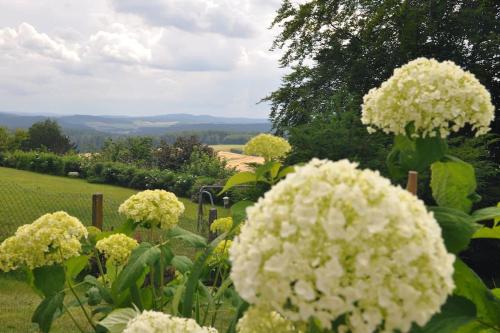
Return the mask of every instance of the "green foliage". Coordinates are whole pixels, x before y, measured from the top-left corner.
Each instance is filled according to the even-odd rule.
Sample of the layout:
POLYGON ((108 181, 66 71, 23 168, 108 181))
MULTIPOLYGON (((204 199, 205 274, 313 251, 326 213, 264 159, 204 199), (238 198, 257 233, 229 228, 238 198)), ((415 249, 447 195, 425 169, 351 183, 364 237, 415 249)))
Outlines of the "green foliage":
MULTIPOLYGON (((265 98, 271 102, 271 119, 276 130, 281 131, 306 123, 322 115, 342 112, 331 107, 331 97, 336 92, 344 90, 363 96, 370 89, 379 85, 391 75, 394 69, 418 57, 435 58, 440 61, 451 60, 475 74, 491 93, 497 109, 500 102, 500 87, 495 81, 495 75, 499 70, 495 56, 500 36, 498 30, 498 7, 495 1, 490 0, 458 1, 398 1, 311 0, 301 2, 283 1, 272 24, 280 30, 274 42, 274 49, 283 49, 281 66, 291 66, 292 72, 284 77, 281 87, 265 98), (315 60, 305 65, 306 58, 315 60)), ((497 114, 496 127, 500 123, 497 114)))
POLYGON ((475 304, 477 312, 478 319, 487 324, 500 330, 500 316, 497 315, 500 313, 500 299, 494 296, 492 292, 488 289, 477 275, 465 264, 459 259, 456 260, 455 267, 454 280, 456 285, 455 294, 467 298, 475 304))
POLYGON ((447 145, 445 140, 438 138, 417 138, 413 139, 408 136, 399 135, 394 138, 394 144, 392 149, 387 158, 387 162, 389 170, 392 176, 396 178, 406 177, 409 171, 414 171, 421 172, 426 171, 433 162, 438 161, 443 158, 447 150, 447 145))
POLYGON ((3 159, 0 163, 0 165, 25 170, 56 175, 65 175, 70 171, 80 171, 79 162, 79 158, 75 155, 67 155, 63 156, 48 152, 43 152, 27 151, 29 152, 19 151, 9 152, 3 155, 3 159))
POLYGON ((58 293, 44 299, 38 306, 33 314, 31 321, 38 324, 41 332, 46 333, 50 332, 50 330, 53 321, 57 315, 57 313, 62 311, 65 293, 58 293))
POLYGON ((136 316, 137 316, 137 311, 133 309, 129 308, 123 308, 121 309, 117 309, 112 312, 105 318, 98 323, 107 329, 111 333, 121 333, 125 328, 128 322, 136 316))
POLYGON ((155 165, 160 169, 180 170, 190 159, 194 151, 214 157, 214 153, 213 149, 202 143, 199 140, 195 135, 190 137, 178 137, 174 143, 172 144, 162 141, 154 153, 155 165))
POLYGON ((442 236, 448 251, 457 254, 464 250, 468 247, 470 241, 475 232, 479 229, 479 225, 475 224, 472 217, 460 210, 446 207, 429 207, 440 226, 442 231, 442 236))
POLYGON ((466 138, 462 136, 453 138, 449 140, 449 155, 458 156, 462 160, 474 166, 477 184, 477 192, 482 196, 481 205, 483 207, 495 205, 498 201, 500 197, 500 183, 498 180, 500 177, 500 169, 498 166, 498 161, 500 157, 500 135, 492 133, 483 136, 471 138, 466 138))
POLYGON ((69 259, 65 262, 66 270, 65 268, 66 274, 66 279, 71 281, 76 279, 77 276, 88 266, 89 262, 89 256, 87 255, 80 255, 82 256, 74 257, 69 259))
POLYGON ((63 134, 61 129, 57 122, 49 119, 35 123, 28 129, 29 137, 29 147, 34 150, 46 150, 58 154, 63 154, 76 148, 70 141, 68 137, 63 134))
POLYGON ((456 333, 457 329, 463 326, 475 321, 476 317, 476 309, 474 304, 464 297, 456 296, 451 296, 443 306, 440 313, 436 315, 423 327, 417 327, 415 324, 411 332, 416 333, 456 333))
POLYGON ((115 140, 111 139, 106 140, 102 149, 102 155, 104 160, 134 165, 144 167, 151 167, 153 163, 153 141, 151 137, 144 137, 136 136, 134 137, 129 137, 115 140))
POLYGON ((175 193, 180 196, 187 196, 195 182, 196 177, 192 175, 174 172, 170 170, 148 169, 138 168, 132 165, 115 162, 96 162, 86 167, 83 171, 89 181, 99 183, 103 183, 139 189, 164 189, 175 193))
POLYGON ((385 156, 389 153, 387 147, 390 143, 390 138, 382 134, 369 134, 361 123, 357 111, 357 106, 328 117, 321 117, 305 124, 290 128, 288 140, 292 146, 292 150, 287 157, 286 164, 291 165, 308 161, 314 157, 323 159, 338 160, 346 158, 352 161, 359 162, 361 167, 379 170, 386 174, 385 156))
POLYGON ((152 265, 160 258, 161 252, 158 247, 154 247, 148 243, 141 243, 131 254, 128 264, 120 273, 113 284, 112 289, 116 295, 131 287, 136 284, 138 279, 143 275, 145 269, 150 265, 152 265))
POLYGON ((463 211, 467 213, 471 211, 472 205, 475 201, 476 182, 474 168, 469 164, 457 159, 453 159, 448 161, 438 162, 433 163, 431 167, 432 176, 431 179, 431 185, 433 196, 437 203, 441 206, 455 208, 463 211))
POLYGON ((63 290, 66 281, 65 274, 63 267, 59 265, 54 265, 50 266, 46 266, 35 268, 33 271, 33 283, 36 289, 40 291, 45 297, 49 297, 63 290))
POLYGON ((234 170, 228 169, 226 161, 220 159, 213 154, 209 154, 205 152, 201 151, 196 147, 193 151, 187 163, 183 165, 181 169, 184 173, 189 174, 196 176, 200 176, 209 177, 216 179, 224 179, 228 177, 234 173, 234 170))

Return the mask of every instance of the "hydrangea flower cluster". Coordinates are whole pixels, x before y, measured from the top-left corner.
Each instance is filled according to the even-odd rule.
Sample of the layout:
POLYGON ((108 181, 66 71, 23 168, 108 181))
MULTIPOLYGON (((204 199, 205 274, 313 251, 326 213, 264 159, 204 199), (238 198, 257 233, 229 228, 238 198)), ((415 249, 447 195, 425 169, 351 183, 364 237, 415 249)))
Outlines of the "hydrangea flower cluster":
POLYGON ((123 333, 217 333, 216 328, 202 327, 197 324, 195 320, 191 319, 175 317, 164 313, 152 311, 146 311, 129 321, 123 333))
POLYGON ((291 149, 291 147, 287 140, 270 134, 259 134, 251 139, 244 147, 244 153, 248 155, 261 156, 267 161, 280 158, 286 155, 291 149))
POLYGON ((439 136, 444 139, 452 132, 456 132, 468 123, 476 131, 476 135, 480 135, 489 131, 489 124, 494 118, 494 107, 492 103, 490 94, 474 75, 463 70, 453 62, 449 61, 439 62, 433 59, 418 58, 399 68, 395 69, 393 76, 383 83, 381 87, 372 89, 364 97, 364 102, 362 108, 362 123, 369 126, 368 130, 372 132, 379 128, 385 132, 404 135, 406 126, 413 123, 414 129, 413 137, 428 137, 439 136))
POLYGON ((276 312, 261 308, 252 306, 247 310, 242 318, 238 321, 236 329, 238 333, 260 333, 264 332, 287 333, 299 333, 304 332, 299 329, 290 321, 284 318, 276 312))
POLYGON ((431 213, 427 211, 422 201, 404 189, 391 185, 390 181, 374 171, 357 169, 357 164, 344 160, 336 162, 315 159, 298 168, 264 195, 254 206, 247 208, 247 222, 229 250, 232 267, 231 276, 236 289, 243 299, 257 306, 269 306, 290 320, 302 322, 314 317, 326 328, 330 328, 330 323, 344 314, 350 332, 379 332, 409 331, 413 321, 422 326, 438 311, 453 289, 453 268, 454 256, 446 251, 439 226, 431 213))
POLYGON ((33 223, 24 225, 18 228, 15 235, 4 240, 0 246, 0 270, 7 271, 14 270, 21 267, 27 267, 31 269, 38 267, 61 263, 72 257, 78 256, 81 250, 81 246, 80 239, 87 237, 87 230, 79 220, 63 211, 59 211, 51 214, 46 214, 37 219, 33 223))
POLYGON ((100 240, 96 244, 96 249, 105 255, 106 259, 116 266, 125 265, 132 251, 138 246, 138 242, 134 239, 129 237, 124 234, 118 233, 105 238, 100 240))
POLYGON ((178 199, 174 193, 169 192, 162 190, 146 190, 133 195, 120 205, 118 212, 137 223, 146 223, 152 226, 157 226, 166 230, 170 229, 178 224, 179 218, 185 209, 184 204, 180 201, 178 199))
POLYGON ((217 245, 207 261, 208 266, 212 267, 217 265, 226 263, 228 261, 229 257, 229 250, 232 244, 232 240, 223 240, 217 245))
POLYGON ((232 217, 225 217, 223 218, 219 218, 213 221, 213 222, 210 226, 210 231, 215 232, 213 233, 218 232, 222 233, 230 231, 233 225, 233 221, 232 217))

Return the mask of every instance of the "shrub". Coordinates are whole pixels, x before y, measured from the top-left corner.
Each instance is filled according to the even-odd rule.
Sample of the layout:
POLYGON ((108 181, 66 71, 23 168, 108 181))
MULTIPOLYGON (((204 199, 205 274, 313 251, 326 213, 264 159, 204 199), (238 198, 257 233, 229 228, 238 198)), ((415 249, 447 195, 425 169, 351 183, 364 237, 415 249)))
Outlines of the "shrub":
POLYGON ((197 176, 202 176, 214 178, 219 179, 224 179, 234 174, 234 170, 227 169, 227 163, 225 160, 221 160, 215 156, 207 153, 196 148, 192 153, 188 162, 183 166, 182 171, 185 173, 191 174, 197 176))
POLYGON ((77 172, 81 173, 81 160, 79 156, 77 155, 65 155, 64 157, 63 155, 64 168, 64 172, 66 175, 70 172, 77 172))

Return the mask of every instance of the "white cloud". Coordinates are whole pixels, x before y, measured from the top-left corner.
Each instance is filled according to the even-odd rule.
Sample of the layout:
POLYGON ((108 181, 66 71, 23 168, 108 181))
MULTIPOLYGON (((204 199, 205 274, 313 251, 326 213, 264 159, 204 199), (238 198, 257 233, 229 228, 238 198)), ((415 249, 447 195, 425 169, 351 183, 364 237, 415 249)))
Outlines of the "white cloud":
POLYGON ((89 114, 155 114, 180 112, 234 116, 267 117, 268 105, 255 103, 278 86, 283 70, 278 68, 277 54, 268 51, 274 34, 267 29, 281 0, 176 0, 132 1, 96 0, 92 2, 41 0, 34 2, 26 0, 0 0, 0 21, 6 26, 0 26, 0 111, 76 113, 89 114))
POLYGON ((182 30, 193 32, 208 32, 221 34, 226 36, 247 38, 252 36, 255 32, 253 23, 246 14, 245 8, 239 0, 211 0, 207 1, 193 0, 151 0, 147 1, 137 0, 113 0, 114 7, 119 11, 141 16, 148 22, 157 26, 172 26, 182 30))
POLYGON ((61 60, 74 61, 78 62, 80 59, 77 50, 70 48, 62 41, 51 38, 46 34, 38 32, 34 27, 27 23, 21 23, 17 29, 7 28, 0 29, 0 47, 4 50, 16 51, 17 50, 27 51, 32 54, 41 55, 49 58, 61 60))
POLYGON ((123 24, 116 23, 111 26, 109 31, 99 31, 89 37, 88 47, 89 53, 98 55, 108 60, 129 63, 148 64, 152 59, 152 48, 157 44, 161 37, 162 31, 155 32, 151 31, 131 31, 123 24))

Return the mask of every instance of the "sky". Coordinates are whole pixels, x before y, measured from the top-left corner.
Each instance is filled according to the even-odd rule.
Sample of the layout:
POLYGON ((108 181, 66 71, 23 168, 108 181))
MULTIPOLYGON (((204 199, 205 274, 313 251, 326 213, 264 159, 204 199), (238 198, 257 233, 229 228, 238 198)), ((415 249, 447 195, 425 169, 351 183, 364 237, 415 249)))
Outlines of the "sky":
POLYGON ((279 52, 269 50, 277 31, 268 29, 280 4, 279 0, 38 0, 0 0, 0 111, 18 113, 120 115, 140 116, 174 113, 208 114, 216 116, 230 116, 264 118, 269 115, 269 104, 257 102, 278 87, 285 69, 279 68, 279 52))

